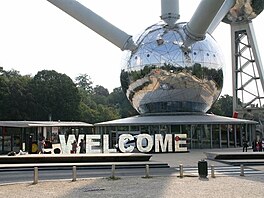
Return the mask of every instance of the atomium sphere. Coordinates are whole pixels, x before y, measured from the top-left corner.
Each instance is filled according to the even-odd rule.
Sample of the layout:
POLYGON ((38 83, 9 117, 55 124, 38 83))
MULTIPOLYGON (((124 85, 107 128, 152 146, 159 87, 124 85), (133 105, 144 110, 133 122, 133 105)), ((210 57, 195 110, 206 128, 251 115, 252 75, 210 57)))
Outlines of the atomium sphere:
POLYGON ((138 47, 134 52, 128 51, 123 59, 123 64, 121 74, 121 84, 124 92, 134 108, 141 114, 162 113, 202 112, 207 112, 220 95, 223 84, 223 71, 224 65, 223 56, 219 47, 214 39, 208 34, 204 40, 195 43, 186 51, 182 46, 185 37, 184 28, 185 23, 179 23, 172 29, 168 29, 165 23, 161 22, 149 27, 141 34, 133 38, 138 47))
POLYGON ((255 18, 263 11, 264 7, 264 0, 236 0, 236 1, 235 5, 231 8, 228 14, 224 17, 223 22, 228 23, 228 24, 235 23, 246 22, 251 20, 255 18))

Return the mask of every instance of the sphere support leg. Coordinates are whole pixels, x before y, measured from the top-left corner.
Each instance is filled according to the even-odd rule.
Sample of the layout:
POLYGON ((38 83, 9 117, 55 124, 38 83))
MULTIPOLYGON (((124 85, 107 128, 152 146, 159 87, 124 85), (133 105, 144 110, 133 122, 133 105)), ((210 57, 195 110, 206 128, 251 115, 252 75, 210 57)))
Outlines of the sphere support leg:
POLYGON ((233 111, 238 113, 238 117, 257 121, 260 123, 257 129, 260 133, 263 133, 264 115, 264 72, 258 48, 254 30, 251 21, 246 23, 237 23, 231 24, 232 62, 233 93, 233 111))

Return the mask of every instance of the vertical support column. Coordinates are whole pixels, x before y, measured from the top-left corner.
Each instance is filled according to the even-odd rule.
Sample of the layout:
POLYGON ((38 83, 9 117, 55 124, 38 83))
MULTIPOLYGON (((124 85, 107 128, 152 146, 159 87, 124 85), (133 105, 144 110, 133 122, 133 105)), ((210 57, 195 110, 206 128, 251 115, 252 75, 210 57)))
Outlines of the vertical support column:
POLYGON ((241 123, 240 128, 240 143, 241 147, 243 144, 242 139, 243 141, 243 128, 242 130, 243 126, 241 123))
POLYGON ((164 22, 168 24, 169 27, 173 27, 178 19, 180 18, 179 11, 179 0, 161 0, 161 18, 164 22))
POLYGON ((248 140, 249 144, 250 145, 252 141, 252 124, 248 124, 249 130, 249 136, 248 140))
POLYGON ((236 149, 237 145, 237 125, 233 125, 234 129, 234 146, 236 149))
POLYGON ((219 148, 222 148, 222 142, 221 129, 221 124, 219 124, 219 148))
POLYGON ((249 138, 248 133, 248 124, 245 124, 245 128, 244 126, 245 130, 245 136, 248 141, 248 136, 249 138))
POLYGON ((230 131, 228 125, 227 126, 227 146, 229 149, 230 145, 230 131))
POLYGON ((213 128, 211 123, 210 128, 210 148, 213 148, 213 128))

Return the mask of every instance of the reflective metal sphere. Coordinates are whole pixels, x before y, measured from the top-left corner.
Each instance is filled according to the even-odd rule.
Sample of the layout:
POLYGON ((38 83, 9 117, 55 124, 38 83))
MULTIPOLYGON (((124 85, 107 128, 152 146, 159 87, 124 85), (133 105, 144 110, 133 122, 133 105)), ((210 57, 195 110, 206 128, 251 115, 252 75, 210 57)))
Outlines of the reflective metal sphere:
POLYGON ((236 1, 235 5, 231 8, 229 12, 225 17, 223 20, 223 22, 230 24, 231 23, 236 23, 245 22, 251 20, 255 18, 263 11, 264 7, 264 0, 236 0, 236 1))
POLYGON ((209 110, 211 106, 217 99, 221 92, 223 84, 223 69, 224 63, 222 54, 216 42, 210 35, 206 35, 205 40, 197 42, 191 46, 188 52, 181 47, 186 36, 183 28, 186 23, 180 23, 173 29, 167 29, 165 24, 161 22, 147 28, 144 32, 134 39, 135 43, 138 45, 138 49, 133 52, 126 52, 121 73, 121 82, 122 88, 130 102, 137 111, 142 114, 149 113, 164 113, 195 112, 205 112, 209 110))

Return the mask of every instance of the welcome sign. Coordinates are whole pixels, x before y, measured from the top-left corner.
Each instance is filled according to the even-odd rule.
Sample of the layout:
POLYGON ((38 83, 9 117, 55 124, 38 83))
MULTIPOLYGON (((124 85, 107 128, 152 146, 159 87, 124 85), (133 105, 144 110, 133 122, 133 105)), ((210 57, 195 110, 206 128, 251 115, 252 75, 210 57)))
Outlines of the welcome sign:
MULTIPOLYGON (((156 134, 152 136, 148 134, 141 134, 137 135, 137 138, 134 145, 127 145, 126 142, 135 140, 133 135, 129 134, 121 134, 118 139, 118 147, 121 152, 125 153, 129 153, 133 152, 136 147, 139 152, 147 153, 153 150, 157 153, 162 152, 183 152, 187 151, 186 142, 187 134, 167 134, 164 136, 161 134, 156 134)), ((72 148, 72 143, 76 140, 79 146, 81 139, 85 140, 86 153, 112 153, 117 152, 117 148, 109 148, 109 135, 105 134, 106 135, 91 135, 79 134, 77 141, 75 135, 69 134, 67 142, 65 135, 59 135, 61 149, 63 154, 69 154, 72 148)), ((77 151, 79 154, 80 149, 78 146, 77 151)))

